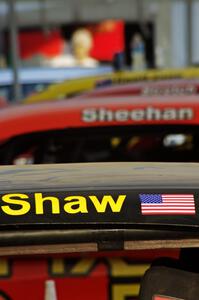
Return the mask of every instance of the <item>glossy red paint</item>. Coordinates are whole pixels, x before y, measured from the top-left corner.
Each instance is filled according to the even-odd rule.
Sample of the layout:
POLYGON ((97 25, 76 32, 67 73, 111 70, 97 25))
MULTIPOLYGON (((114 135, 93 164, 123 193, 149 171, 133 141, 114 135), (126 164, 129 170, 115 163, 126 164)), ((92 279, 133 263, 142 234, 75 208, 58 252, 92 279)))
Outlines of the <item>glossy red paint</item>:
POLYGON ((28 105, 21 105, 9 107, 2 110, 0 110, 0 139, 5 140, 18 135, 34 132, 71 128, 88 127, 111 126, 136 125, 148 125, 173 124, 199 125, 199 96, 193 95, 195 96, 171 96, 137 97, 97 98, 85 100, 75 99, 28 105), (186 119, 173 119, 163 118, 153 119, 143 117, 141 120, 133 120, 129 117, 125 120, 119 121, 115 119, 107 120, 101 120, 87 121, 83 120, 83 111, 88 110, 94 110, 98 111, 103 109, 112 113, 124 111, 125 109, 130 117, 132 111, 144 110, 145 115, 147 110, 151 108, 155 110, 176 110, 177 112, 181 109, 186 109, 191 110, 191 118, 186 119))
MULTIPOLYGON (((179 250, 153 250, 149 251, 117 252, 112 252, 96 254, 69 255, 60 257, 57 256, 44 258, 29 258, 4 260, 4 275, 2 272, 2 262, 0 259, 0 293, 6 294, 10 300, 21 300, 25 299, 32 300, 45 300, 45 281, 51 279, 55 282, 57 296, 58 300, 65 300, 66 298, 72 300, 77 300, 81 299, 90 300, 94 299, 99 300, 120 300, 120 296, 115 294, 114 290, 119 288, 123 285, 132 288, 132 294, 129 295, 132 299, 136 299, 137 295, 133 289, 134 285, 139 285, 140 279, 144 272, 138 269, 144 265, 148 266, 153 259, 160 257, 169 256, 177 259, 179 255, 179 250), (121 261, 126 268, 121 268, 121 261), (7 274, 5 271, 5 264, 7 264, 7 274), (56 265, 60 266, 56 269, 56 265)), ((124 299, 128 295, 122 294, 124 299)))

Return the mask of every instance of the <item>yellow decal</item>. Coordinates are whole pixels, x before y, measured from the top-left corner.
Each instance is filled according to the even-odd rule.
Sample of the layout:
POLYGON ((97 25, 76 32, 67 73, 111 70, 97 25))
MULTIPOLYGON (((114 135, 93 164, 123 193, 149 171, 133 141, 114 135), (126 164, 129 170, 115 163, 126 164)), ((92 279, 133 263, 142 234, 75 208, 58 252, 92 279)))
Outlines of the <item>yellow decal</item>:
POLYGON ((65 259, 52 259, 50 265, 49 272, 50 270, 50 276, 55 277, 59 276, 72 277, 76 276, 78 278, 89 276, 102 264, 105 266, 107 271, 104 273, 100 273, 100 276, 107 278, 108 282, 107 297, 109 294, 110 300, 124 300, 128 298, 137 299, 139 293, 140 285, 140 281, 147 269, 149 268, 150 264, 145 262, 138 261, 134 264, 134 260, 129 258, 127 262, 124 258, 78 258, 74 261, 74 258, 71 262, 70 257, 65 259))
POLYGON ((51 273, 55 276, 60 276, 64 275, 65 271, 65 267, 64 260, 61 258, 55 258, 57 259, 53 259, 51 265, 51 273))
POLYGON ((84 274, 84 275, 88 274, 90 270, 91 270, 95 263, 95 259, 90 258, 86 258, 84 259, 80 259, 74 266, 71 270, 71 274, 74 275, 80 275, 84 274))
POLYGON ((95 196, 89 196, 90 199, 95 207, 97 212, 100 213, 104 213, 106 210, 109 203, 112 212, 120 212, 122 208, 122 206, 126 197, 126 195, 119 195, 117 200, 115 201, 112 197, 111 195, 105 195, 102 199, 101 203, 98 198, 95 196))
POLYGON ((61 199, 57 197, 49 195, 45 196, 41 193, 35 193, 30 196, 26 194, 19 194, 7 194, 2 196, 2 200, 3 204, 1 207, 2 211, 7 215, 12 216, 21 216, 25 215, 29 212, 36 215, 54 214, 60 214, 64 212, 68 214, 82 214, 89 213, 89 209, 94 208, 97 213, 106 213, 107 210, 111 210, 112 213, 117 213, 121 212, 124 202, 126 198, 126 195, 118 195, 115 200, 111 195, 103 195, 101 199, 100 199, 95 195, 82 196, 78 195, 73 195, 65 197, 61 199), (4 205, 5 202, 8 205, 4 205))
POLYGON ((147 264, 129 264, 122 259, 117 259, 117 258, 115 259, 109 259, 109 262, 111 266, 111 272, 113 277, 130 276, 138 277, 142 276, 149 267, 149 265, 147 264))
POLYGON ((23 199, 28 199, 29 197, 25 194, 7 194, 3 196, 2 197, 2 201, 8 204, 10 204, 8 205, 3 205, 2 208, 3 212, 8 215, 13 216, 19 216, 27 214, 30 211, 31 207, 30 203, 26 201, 22 200, 23 199), (21 200, 19 199, 15 199, 17 198, 21 198, 21 200), (12 205, 12 208, 9 206, 12 205), (13 208, 13 206, 15 207, 17 208, 13 208))
POLYGON ((49 197, 43 197, 42 193, 35 193, 35 207, 36 213, 37 215, 41 215, 44 214, 44 202, 49 202, 51 204, 51 208, 52 214, 59 214, 60 212, 60 208, 59 199, 55 197, 47 196, 49 197))
POLYGON ((69 196, 71 197, 67 197, 63 200, 70 202, 66 204, 65 203, 64 208, 65 212, 72 214, 83 213, 88 213, 87 205, 87 201, 85 197, 79 196, 69 196))
POLYGON ((128 283, 130 284, 114 284, 112 287, 112 299, 115 300, 124 300, 128 298, 126 297, 134 297, 138 296, 140 287, 140 285, 138 284, 132 283, 128 283))
POLYGON ((9 277, 11 274, 10 265, 10 261, 8 259, 2 258, 0 260, 0 278, 3 277, 1 278, 9 277))

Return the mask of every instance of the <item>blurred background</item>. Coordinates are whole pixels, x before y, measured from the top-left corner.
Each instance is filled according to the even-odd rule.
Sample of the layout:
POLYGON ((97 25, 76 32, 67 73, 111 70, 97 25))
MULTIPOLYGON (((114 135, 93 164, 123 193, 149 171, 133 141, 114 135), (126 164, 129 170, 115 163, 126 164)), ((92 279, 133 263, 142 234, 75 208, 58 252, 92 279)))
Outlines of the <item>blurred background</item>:
POLYGON ((12 75, 8 69, 14 69, 15 89, 14 95, 7 95, 8 91, 1 87, 0 93, 2 97, 17 99, 22 98, 22 94, 31 92, 31 87, 27 87, 27 91, 22 91, 16 85, 18 68, 34 68, 35 73, 21 73, 21 77, 29 78, 30 84, 33 76, 41 77, 40 83, 37 87, 38 91, 42 89, 44 84, 54 81, 60 81, 69 77, 76 77, 93 74, 89 69, 93 68, 97 74, 109 71, 116 56, 122 59, 126 68, 134 70, 140 70, 152 68, 179 68, 189 66, 196 66, 199 62, 199 37, 198 33, 199 23, 198 15, 199 11, 199 0, 193 0, 98 0, 39 0, 35 1, 31 0, 0 0, 0 84, 8 84, 12 75), (42 68, 44 73, 46 68, 67 68, 71 72, 53 72, 40 74, 35 68, 42 68), (41 80, 46 77, 45 82, 41 80))

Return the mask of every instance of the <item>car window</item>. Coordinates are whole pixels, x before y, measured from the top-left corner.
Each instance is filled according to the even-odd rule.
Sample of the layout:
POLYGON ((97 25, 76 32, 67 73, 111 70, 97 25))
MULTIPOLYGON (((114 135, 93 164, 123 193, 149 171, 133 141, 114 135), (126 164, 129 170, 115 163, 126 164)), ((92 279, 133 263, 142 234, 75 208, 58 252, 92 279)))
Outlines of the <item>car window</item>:
POLYGON ((172 128, 156 127, 147 128, 145 127, 137 129, 131 127, 109 128, 86 129, 65 130, 61 131, 45 132, 35 134, 31 134, 17 137, 1 145, 0 149, 1 157, 1 163, 16 164, 49 163, 95 162, 132 161, 177 161, 181 162, 192 161, 199 161, 199 135, 196 128, 190 127, 184 132, 180 127, 171 129, 172 128))

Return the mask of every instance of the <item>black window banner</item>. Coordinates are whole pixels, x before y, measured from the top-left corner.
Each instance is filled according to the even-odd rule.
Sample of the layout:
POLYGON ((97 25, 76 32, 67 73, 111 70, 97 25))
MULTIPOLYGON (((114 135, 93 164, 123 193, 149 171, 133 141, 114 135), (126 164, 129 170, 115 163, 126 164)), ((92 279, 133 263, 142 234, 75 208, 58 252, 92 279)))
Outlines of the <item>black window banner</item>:
POLYGON ((25 225, 44 224, 48 225, 52 224, 66 224, 71 225, 82 224, 86 225, 97 224, 127 225, 146 224, 178 225, 191 226, 199 226, 198 203, 198 196, 199 194, 197 190, 183 189, 158 189, 106 190, 61 191, 53 192, 39 191, 34 192, 18 191, 0 194, 0 225, 25 225))

